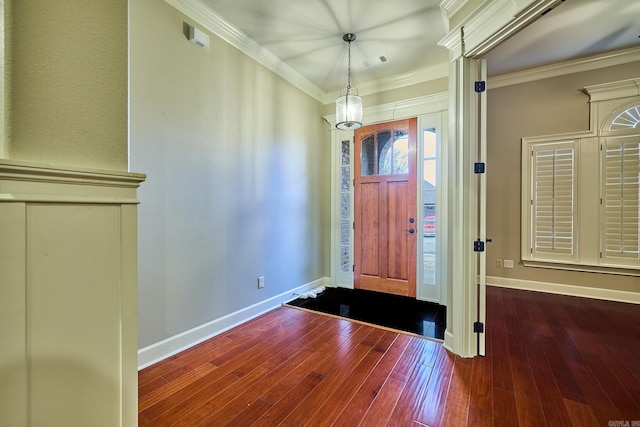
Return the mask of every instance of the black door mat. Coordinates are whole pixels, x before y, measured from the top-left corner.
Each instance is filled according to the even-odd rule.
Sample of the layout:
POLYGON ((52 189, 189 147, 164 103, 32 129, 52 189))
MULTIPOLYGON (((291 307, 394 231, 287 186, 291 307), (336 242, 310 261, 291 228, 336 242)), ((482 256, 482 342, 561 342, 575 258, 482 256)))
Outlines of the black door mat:
POLYGON ((363 290, 340 288, 327 288, 315 298, 298 298, 288 303, 288 305, 329 314, 407 332, 426 337, 443 340, 446 326, 446 307, 438 304, 417 300, 413 298, 363 290))

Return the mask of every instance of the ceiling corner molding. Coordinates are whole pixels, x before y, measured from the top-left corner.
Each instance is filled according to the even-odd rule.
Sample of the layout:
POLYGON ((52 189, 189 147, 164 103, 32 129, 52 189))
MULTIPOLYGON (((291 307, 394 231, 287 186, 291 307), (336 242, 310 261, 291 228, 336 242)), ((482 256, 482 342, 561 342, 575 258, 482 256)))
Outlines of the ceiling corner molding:
POLYGON ((400 88, 429 81, 448 77, 449 69, 449 63, 445 62, 437 65, 427 67, 413 71, 409 73, 393 76, 373 81, 366 82, 360 86, 361 92, 365 95, 369 95, 381 92, 400 88))
POLYGON ((466 47, 465 56, 472 57, 477 57, 486 53, 541 17, 543 13, 560 5, 565 0, 535 0, 523 8, 521 2, 510 0, 501 6, 488 7, 484 18, 493 22, 486 22, 476 19, 464 26, 465 30, 465 43, 466 47))
POLYGON ((518 84, 587 71, 619 65, 632 62, 640 61, 640 46, 596 55, 590 57, 571 60, 549 65, 489 78, 487 86, 491 89, 518 84))
POLYGON ((438 44, 445 47, 451 51, 454 60, 462 56, 473 58, 485 54, 493 48, 533 22, 540 17, 543 12, 560 4, 563 0, 530 0, 528 5, 523 7, 522 1, 510 0, 496 0, 488 2, 463 22, 451 30, 438 44))
MULTIPOLYGON (((436 80, 442 78, 448 78, 449 72, 449 62, 442 63, 426 67, 407 73, 362 83, 357 85, 360 96, 370 95, 426 82, 427 81, 436 80)), ((338 90, 325 95, 324 104, 331 104, 339 94, 338 90)))
POLYGON ((496 0, 486 4, 454 28, 437 43, 447 48, 453 55, 452 61, 462 56, 468 56, 468 51, 492 36, 514 19, 517 10, 515 0, 496 0))
POLYGON ((457 13, 469 0, 442 0, 440 3, 440 8, 444 13, 447 19, 449 19, 457 13))
POLYGON ((182 13, 202 26, 215 35, 238 49, 245 54, 318 101, 322 103, 326 96, 325 92, 278 58, 243 32, 238 29, 199 0, 164 0, 169 4, 182 13))
MULTIPOLYGON (((448 92, 441 92, 396 102, 378 105, 370 107, 364 109, 363 120, 364 124, 368 125, 376 123, 413 117, 444 111, 448 110, 449 104, 449 97, 448 92)), ((331 126, 331 130, 335 131, 335 114, 324 116, 324 118, 331 126)))

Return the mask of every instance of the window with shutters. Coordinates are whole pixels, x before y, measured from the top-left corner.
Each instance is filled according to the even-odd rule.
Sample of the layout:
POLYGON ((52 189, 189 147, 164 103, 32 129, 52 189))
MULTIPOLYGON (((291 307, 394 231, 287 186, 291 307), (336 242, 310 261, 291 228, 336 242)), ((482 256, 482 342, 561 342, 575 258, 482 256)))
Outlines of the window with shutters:
POLYGON ((576 178, 574 141, 561 141, 548 143, 533 144, 531 148, 532 176, 531 182, 532 187, 530 203, 531 209, 531 253, 534 258, 545 258, 573 260, 575 256, 575 182, 576 178))
MULTIPOLYGON (((604 118, 601 123, 596 123, 593 131, 553 136, 523 138, 522 167, 522 259, 525 266, 531 266, 640 275, 640 96, 622 98, 617 91, 610 99, 606 95, 606 84, 588 88, 592 97, 592 117, 604 118)), ((632 89, 638 79, 633 79, 632 89)))
POLYGON ((617 137, 604 138, 601 147, 601 195, 601 257, 604 262, 614 265, 640 265, 639 250, 640 242, 639 217, 640 205, 639 201, 640 187, 640 136, 617 137))

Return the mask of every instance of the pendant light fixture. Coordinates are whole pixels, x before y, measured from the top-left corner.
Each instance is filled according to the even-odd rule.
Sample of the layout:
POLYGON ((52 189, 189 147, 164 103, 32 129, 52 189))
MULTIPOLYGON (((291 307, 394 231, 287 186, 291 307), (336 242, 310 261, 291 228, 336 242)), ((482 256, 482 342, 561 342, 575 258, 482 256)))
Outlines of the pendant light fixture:
POLYGON ((354 130, 362 127, 362 120, 363 110, 362 97, 358 96, 358 92, 356 88, 351 88, 351 44, 356 38, 356 34, 348 33, 343 36, 343 40, 348 43, 348 74, 347 87, 341 91, 340 95, 336 100, 336 128, 342 130, 354 130))

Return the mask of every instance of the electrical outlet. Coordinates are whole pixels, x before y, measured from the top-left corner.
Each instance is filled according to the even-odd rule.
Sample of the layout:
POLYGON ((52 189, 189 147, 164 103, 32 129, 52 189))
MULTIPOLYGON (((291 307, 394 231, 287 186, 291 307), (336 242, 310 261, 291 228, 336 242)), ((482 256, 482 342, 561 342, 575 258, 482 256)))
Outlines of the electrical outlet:
POLYGON ((504 267, 507 268, 513 268, 514 266, 514 261, 512 260, 505 259, 504 262, 504 267))
POLYGON ((259 278, 258 276, 258 288, 264 288, 265 282, 265 278, 264 276, 260 276, 259 278))
POLYGON ((497 259, 496 262, 496 267, 498 268, 502 268, 503 266, 503 261, 501 259, 497 259))

